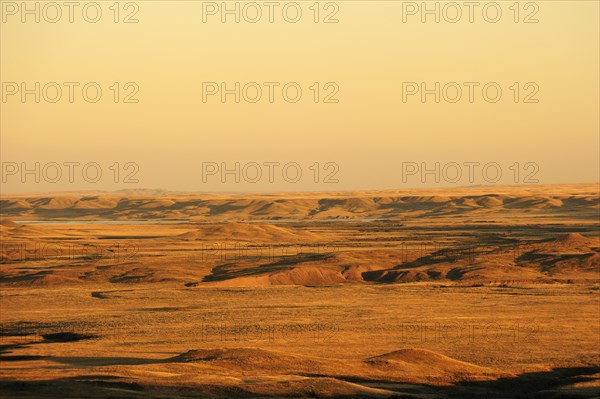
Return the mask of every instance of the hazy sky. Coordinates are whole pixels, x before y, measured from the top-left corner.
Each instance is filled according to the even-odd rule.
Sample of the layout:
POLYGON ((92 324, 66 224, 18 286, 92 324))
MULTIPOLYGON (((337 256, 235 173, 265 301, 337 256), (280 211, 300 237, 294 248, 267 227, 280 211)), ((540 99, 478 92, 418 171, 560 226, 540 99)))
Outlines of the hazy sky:
POLYGON ((21 2, 3 2, 0 45, 1 115, 1 150, 4 192, 89 189, 158 188, 195 191, 290 191, 374 189, 484 184, 494 181, 497 169, 503 171, 498 183, 527 183, 595 182, 599 180, 599 1, 523 1, 478 2, 469 21, 469 7, 439 2, 440 22, 432 15, 421 15, 421 2, 383 1, 275 2, 271 9, 263 2, 227 2, 227 8, 240 7, 240 23, 234 22, 235 15, 221 15, 222 2, 180 1, 121 2, 117 16, 112 1, 82 2, 73 9, 71 24, 67 6, 57 9, 46 2, 27 2, 31 10, 38 3, 39 15, 23 13, 21 2), (432 169, 439 162, 440 177, 419 174, 423 165, 432 169), (239 161, 239 184, 235 172, 221 176, 222 165, 233 170, 239 161), (466 162, 476 162, 472 182, 468 180, 466 162), (22 168, 34 169, 37 161, 41 170, 21 176, 22 168), (235 103, 235 84, 239 82, 240 103, 235 103), (439 103, 435 103, 435 84, 439 82, 439 103), (221 98, 222 82, 231 93, 221 98), (422 82, 431 93, 421 98, 422 82), (97 86, 103 95, 93 103, 97 86), (56 164, 61 165, 62 176, 56 176, 56 164), (483 176, 482 165, 493 165, 483 176), (95 24, 97 8, 103 13, 95 24), (503 95, 495 102, 497 87, 503 95), (97 168, 103 175, 94 182, 97 168), (295 101, 298 86, 303 95, 295 101), (456 178, 457 163, 463 175, 456 178), (123 23, 126 17, 138 23, 123 23))

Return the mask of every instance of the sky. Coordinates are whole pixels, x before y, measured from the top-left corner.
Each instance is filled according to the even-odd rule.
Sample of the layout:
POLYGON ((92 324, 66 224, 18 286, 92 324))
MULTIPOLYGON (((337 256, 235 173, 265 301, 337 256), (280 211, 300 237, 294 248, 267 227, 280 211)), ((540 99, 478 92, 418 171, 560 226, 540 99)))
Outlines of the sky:
POLYGON ((476 2, 472 9, 463 2, 427 1, 425 11, 422 2, 378 1, 215 2, 146 0, 78 2, 71 9, 62 2, 1 1, 0 50, 0 154, 2 162, 2 193, 149 188, 205 192, 278 192, 389 189, 463 186, 475 184, 536 184, 600 182, 599 69, 599 1, 476 2))

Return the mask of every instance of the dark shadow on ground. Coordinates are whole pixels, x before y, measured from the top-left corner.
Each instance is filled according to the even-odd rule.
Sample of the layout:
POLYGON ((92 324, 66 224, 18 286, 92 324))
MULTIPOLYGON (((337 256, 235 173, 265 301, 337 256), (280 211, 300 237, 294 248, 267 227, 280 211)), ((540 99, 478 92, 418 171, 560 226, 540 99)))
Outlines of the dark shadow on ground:
MULTIPOLYGON (((463 381, 451 386, 435 386, 382 381, 365 380, 354 378, 338 378, 360 385, 392 391, 390 398, 399 399, 417 398, 454 399, 589 399, 600 396, 600 387, 572 387, 572 384, 590 381, 598 381, 598 377, 593 375, 600 373, 600 367, 572 367, 570 368, 556 368, 550 371, 526 373, 513 377, 502 378, 492 381, 463 381)), ((239 398, 270 397, 267 395, 257 395, 242 387, 221 386, 217 384, 190 386, 192 385, 172 386, 145 385, 126 379, 110 375, 90 375, 39 381, 24 381, 0 379, 0 397, 23 398, 136 398, 143 397, 162 398, 235 397, 239 398)), ((50 358, 56 361, 63 361, 77 365, 128 364, 147 364, 153 362, 166 362, 162 360, 125 358, 50 358)), ((315 392, 295 392, 287 397, 319 397, 315 392)), ((334 396, 328 398, 365 398, 364 395, 352 396, 342 395, 334 396)), ((327 376, 313 375, 308 377, 318 378, 327 376)), ((272 397, 286 397, 280 395, 272 397)))

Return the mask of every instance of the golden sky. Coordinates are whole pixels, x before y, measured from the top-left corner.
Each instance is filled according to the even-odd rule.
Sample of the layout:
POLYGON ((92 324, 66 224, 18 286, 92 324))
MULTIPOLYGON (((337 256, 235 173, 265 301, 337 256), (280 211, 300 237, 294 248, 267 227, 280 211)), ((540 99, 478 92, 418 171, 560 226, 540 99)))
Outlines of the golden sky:
MULTIPOLYGON (((499 183, 514 183, 515 162, 519 163, 519 184, 530 171, 540 183, 598 182, 599 178, 599 1, 521 1, 478 2, 469 23, 469 9, 461 5, 462 16, 454 23, 456 9, 446 1, 426 3, 433 9, 439 3, 440 22, 416 9, 422 2, 393 1, 275 2, 271 23, 266 2, 227 2, 227 7, 240 9, 240 23, 221 13, 222 2, 180 1, 120 2, 116 16, 113 1, 79 2, 69 23, 69 8, 60 6, 61 18, 47 2, 26 2, 32 11, 38 3, 39 15, 23 13, 21 2, 1 2, 2 18, 0 44, 1 116, 0 121, 4 192, 94 189, 158 188, 192 191, 263 191, 350 190, 488 184, 476 170, 473 183, 464 177, 455 182, 417 174, 403 177, 403 164, 428 165, 473 162, 498 164, 503 172, 499 183), (13 167, 33 169, 36 162, 43 166, 55 162, 98 163, 103 177, 92 184, 76 171, 72 182, 66 177, 67 167, 62 166, 62 178, 54 183, 41 172, 39 184, 32 173, 23 177, 13 167), (203 162, 232 168, 240 162, 240 183, 233 175, 203 174, 203 162), (223 81, 230 90, 240 81, 240 103, 233 96, 207 95, 206 90, 220 88, 223 81), (95 103, 84 100, 82 87, 91 81, 102 89, 102 97, 95 103), (296 183, 282 177, 281 166, 292 163, 298 164, 303 175, 296 183), (433 89, 440 82, 440 103, 435 103, 435 95, 407 95, 407 89, 433 89), (502 88, 502 97, 496 102, 485 100, 481 88, 490 82, 490 100, 496 87, 502 88), (262 178, 251 184, 252 166, 242 174, 241 167, 261 164, 262 178), (23 87, 35 91, 35 83, 40 81, 40 103, 35 103, 35 93, 21 97, 23 87), (287 100, 294 98, 296 86, 303 90, 298 102, 286 101, 282 87, 290 82, 287 100), (265 162, 278 162, 272 183, 267 177, 265 162), (136 163, 135 182, 125 183, 125 175, 135 170, 128 163, 136 163), (452 103, 457 85, 463 90, 460 100, 452 103), (73 102, 69 102, 69 87, 65 82, 73 82, 73 102), (85 21, 94 19, 97 7, 103 12, 96 23, 85 21), (124 103, 124 98, 136 90, 133 103, 124 103), (290 22, 299 8, 303 12, 297 23, 290 22), (263 96, 253 104, 257 85, 263 96), (62 87, 62 95, 55 104, 56 88, 62 87), (469 85, 473 85, 473 102, 469 101, 469 85), (497 7, 503 14, 493 24, 497 7), (269 102, 269 87, 273 87, 273 102, 269 102), (115 161, 120 172, 115 184, 115 161), (258 8, 263 15, 253 23, 258 8), (128 16, 137 23, 123 23, 128 16), (113 101, 118 86, 119 102, 113 101)), ((92 84, 88 100, 95 94, 92 84)))

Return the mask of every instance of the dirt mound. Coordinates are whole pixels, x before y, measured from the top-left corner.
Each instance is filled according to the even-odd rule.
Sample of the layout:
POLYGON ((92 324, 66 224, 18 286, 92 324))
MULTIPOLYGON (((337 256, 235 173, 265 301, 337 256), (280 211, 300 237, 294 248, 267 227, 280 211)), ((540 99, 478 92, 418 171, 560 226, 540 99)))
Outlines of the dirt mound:
POLYGON ((505 201, 505 207, 511 209, 518 209, 541 210, 553 208, 559 208, 563 206, 563 202, 560 198, 547 196, 519 196, 510 198, 505 201))
POLYGON ((566 279, 575 281, 586 280, 595 280, 600 282, 600 253, 595 253, 577 254, 571 255, 553 256, 549 255, 542 259, 540 268, 548 275, 559 279, 566 279))
POLYGON ((58 197, 46 198, 40 201, 40 205, 38 207, 45 210, 60 210, 73 208, 75 204, 79 202, 80 198, 73 196, 56 196, 58 197))
POLYGON ((464 362, 442 355, 438 353, 423 349, 408 348, 395 351, 366 359, 365 362, 379 368, 399 370, 409 373, 423 373, 423 375, 452 374, 474 374, 483 375, 493 373, 491 369, 464 362))
POLYGON ((232 286, 249 287, 279 285, 297 285, 312 286, 333 285, 347 282, 348 281, 340 270, 324 267, 304 267, 303 266, 277 271, 270 271, 261 273, 260 270, 254 270, 254 275, 246 275, 249 273, 240 273, 230 278, 225 277, 221 278, 217 278, 213 276, 205 280, 205 284, 213 286, 232 286))
POLYGON ((558 246, 562 247, 566 246, 575 248, 580 247, 595 247, 600 246, 600 239, 596 238, 597 239, 588 238, 584 236, 579 233, 568 233, 555 238, 548 241, 549 244, 555 244, 558 246))
POLYGON ((2 209, 5 210, 28 210, 32 208, 34 206, 24 199, 21 200, 9 201, 3 201, 2 204, 2 209))
POLYGON ((486 208, 491 208, 503 206, 503 204, 504 204, 502 199, 494 196, 486 196, 484 197, 479 199, 475 202, 479 205, 486 208))
MULTIPOLYGON (((437 353, 421 349, 403 349, 362 360, 358 359, 344 360, 303 356, 255 348, 227 348, 225 349, 210 349, 192 350, 166 360, 175 363, 196 363, 200 366, 218 367, 227 370, 235 370, 239 372, 263 373, 267 372, 279 375, 294 375, 298 376, 317 375, 331 377, 334 383, 336 377, 362 376, 369 380, 378 380, 384 377, 393 381, 427 381, 437 384, 445 384, 457 378, 476 379, 488 379, 492 376, 498 376, 498 371, 453 359, 437 353)), ((353 389, 356 387, 344 386, 353 389)))
POLYGON ((236 262, 219 265, 213 268, 210 274, 204 278, 204 282, 210 285, 227 286, 236 286, 301 285, 309 286, 332 285, 343 283, 365 283, 363 276, 371 271, 390 268, 398 263, 398 258, 403 252, 399 250, 357 250, 340 252, 333 245, 315 249, 318 253, 311 253, 309 248, 302 248, 306 252, 287 256, 275 257, 264 263, 257 264, 250 260, 240 259, 236 262))
POLYGON ((554 279, 563 279, 576 281, 583 280, 599 280, 600 264, 600 240, 597 238, 589 238, 577 233, 568 233, 552 239, 539 242, 531 245, 517 260, 519 266, 526 266, 531 268, 535 268, 554 279))
POLYGON ((257 370, 265 371, 270 370, 278 372, 299 372, 312 370, 315 371, 321 369, 324 364, 320 360, 256 348, 226 348, 222 349, 209 349, 191 350, 168 360, 174 362, 209 362, 214 365, 230 369, 257 370))
POLYGON ((88 197, 83 197, 73 205, 73 209, 89 210, 96 209, 100 210, 103 209, 111 209, 115 208, 118 204, 118 199, 114 197, 106 196, 92 196, 88 197))
POLYGON ((272 285, 330 285, 342 283, 347 281, 343 274, 338 270, 322 267, 300 267, 271 274, 268 279, 272 285))

